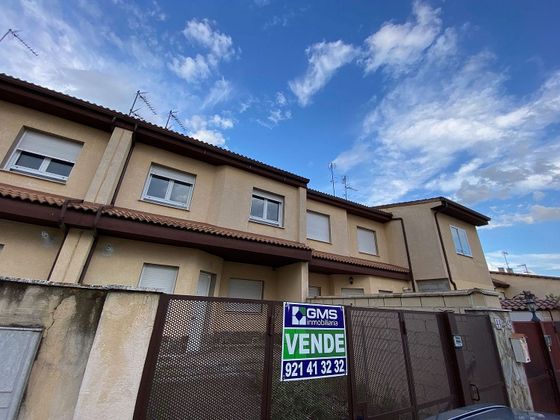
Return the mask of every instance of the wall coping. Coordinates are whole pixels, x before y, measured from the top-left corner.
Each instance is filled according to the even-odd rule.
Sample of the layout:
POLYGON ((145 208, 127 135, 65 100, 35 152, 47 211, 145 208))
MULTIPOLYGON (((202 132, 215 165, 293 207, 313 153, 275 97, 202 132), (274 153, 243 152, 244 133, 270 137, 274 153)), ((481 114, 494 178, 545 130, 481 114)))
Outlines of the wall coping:
POLYGON ((62 287, 78 289, 85 289, 103 291, 125 292, 157 294, 163 294, 163 292, 157 289, 149 288, 140 288, 129 286, 113 284, 107 285, 88 285, 72 283, 66 283, 41 280, 12 277, 0 276, 0 285, 2 282, 23 284, 39 286, 56 287, 62 287))
POLYGON ((327 299, 358 299, 369 298, 373 299, 378 298, 405 298, 432 297, 444 297, 463 296, 467 296, 479 294, 498 297, 501 295, 495 291, 484 289, 474 288, 472 289, 468 289, 451 291, 433 292, 413 292, 391 293, 379 293, 350 296, 339 296, 333 295, 312 297, 314 298, 308 298, 309 301, 327 299))

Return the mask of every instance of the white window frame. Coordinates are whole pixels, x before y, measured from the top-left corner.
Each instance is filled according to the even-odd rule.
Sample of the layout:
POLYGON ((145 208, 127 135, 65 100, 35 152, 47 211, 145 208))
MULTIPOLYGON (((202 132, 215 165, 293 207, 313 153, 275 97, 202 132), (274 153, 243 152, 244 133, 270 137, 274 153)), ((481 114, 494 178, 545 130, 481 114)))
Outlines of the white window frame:
POLYGON ((43 179, 65 183, 68 179, 76 163, 79 154, 81 150, 77 152, 74 160, 46 154, 35 150, 31 147, 23 148, 22 144, 25 140, 27 136, 33 134, 50 138, 59 142, 67 143, 69 148, 76 147, 82 148, 83 144, 79 142, 63 138, 54 134, 46 133, 34 130, 26 128, 25 127, 10 157, 6 162, 5 169, 14 172, 37 177, 43 179), (43 159, 39 168, 35 169, 15 164, 23 153, 29 153, 40 157, 43 159), (68 176, 47 172, 47 169, 52 160, 64 162, 73 165, 68 176))
POLYGON ((149 171, 142 194, 142 200, 145 201, 165 205, 182 209, 189 210, 192 200, 196 179, 195 175, 169 168, 156 164, 152 164, 149 171), (164 198, 147 195, 153 177, 154 175, 160 177, 165 178, 169 181, 164 198), (175 201, 170 199, 175 182, 180 182, 188 184, 191 186, 185 203, 175 201))
POLYGON ((255 188, 254 187, 251 197, 251 201, 249 211, 249 220, 274 226, 281 227, 283 226, 284 206, 284 197, 255 188), (255 216, 251 214, 252 204, 253 196, 264 200, 263 213, 263 217, 255 216), (268 203, 270 200, 279 204, 278 220, 266 219, 268 203))
POLYGON ((377 235, 375 230, 370 229, 359 226, 357 226, 356 241, 357 239, 358 247, 358 252, 364 254, 375 256, 379 256, 379 252, 377 240, 377 235), (373 237, 373 241, 374 253, 369 252, 361 249, 360 244, 361 246, 360 239, 360 231, 365 231, 363 232, 371 233, 373 237))
POLYGON ((141 285, 145 269, 148 267, 156 267, 162 269, 173 269, 175 272, 175 278, 172 286, 172 290, 168 292, 161 288, 155 288, 160 290, 164 293, 172 294, 175 290, 179 271, 179 267, 177 266, 159 264, 149 263, 144 263, 142 269, 138 282, 138 288, 154 288, 152 287, 146 287, 141 285))
MULTIPOLYGON (((258 280, 238 278, 230 278, 228 284, 228 297, 236 299, 241 299, 262 300, 264 295, 264 283, 262 280, 258 280), (232 282, 247 282, 256 283, 260 284, 260 297, 254 298, 250 297, 248 298, 231 296, 232 282)), ((226 305, 226 311, 229 312, 254 313, 262 313, 262 305, 255 303, 231 302, 226 305)))
POLYGON ((331 226, 330 219, 330 215, 310 210, 306 210, 306 238, 310 240, 326 243, 332 243, 331 226), (328 240, 326 241, 322 239, 310 237, 309 235, 308 224, 309 226, 308 219, 308 214, 312 214, 324 217, 327 219, 328 232, 328 240))
POLYGON ((467 233, 465 229, 452 225, 450 227, 452 240, 455 248, 456 253, 463 256, 472 257, 472 250, 470 246, 467 233), (454 232, 457 232, 455 237, 454 232))

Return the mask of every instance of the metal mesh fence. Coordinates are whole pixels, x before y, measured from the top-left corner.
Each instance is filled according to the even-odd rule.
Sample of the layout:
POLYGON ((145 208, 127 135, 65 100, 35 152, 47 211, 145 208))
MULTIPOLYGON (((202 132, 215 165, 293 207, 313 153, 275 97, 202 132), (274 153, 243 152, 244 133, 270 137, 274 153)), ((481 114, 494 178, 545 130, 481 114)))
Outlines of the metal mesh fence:
POLYGON ((249 303, 213 302, 202 300, 172 299, 169 303, 162 334, 148 405, 147 419, 207 419, 211 418, 230 419, 260 418, 263 383, 263 370, 269 305, 249 303))
POLYGON ((134 417, 163 420, 170 419, 250 419, 263 418, 305 420, 354 418, 383 419, 420 419, 457 407, 461 399, 457 389, 456 355, 449 341, 449 317, 456 317, 456 326, 465 341, 463 353, 470 377, 478 383, 483 394, 494 400, 496 393, 505 396, 500 369, 495 361, 496 351, 488 348, 491 333, 487 318, 422 312, 391 311, 368 308, 346 307, 348 335, 348 362, 351 376, 284 382, 280 381, 283 309, 282 302, 253 301, 221 298, 206 298, 165 295, 161 299, 134 417), (485 369, 493 364, 495 371, 485 369))

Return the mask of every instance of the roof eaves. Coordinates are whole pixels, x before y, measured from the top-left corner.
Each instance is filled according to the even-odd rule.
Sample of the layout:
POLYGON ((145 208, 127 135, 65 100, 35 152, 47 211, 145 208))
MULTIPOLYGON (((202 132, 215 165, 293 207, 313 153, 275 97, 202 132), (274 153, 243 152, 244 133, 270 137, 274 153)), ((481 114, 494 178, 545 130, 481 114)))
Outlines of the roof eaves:
POLYGON ((332 205, 343 208, 352 214, 368 218, 371 218, 377 221, 384 223, 392 220, 393 216, 391 213, 380 210, 370 207, 348 200, 318 191, 311 189, 307 189, 307 196, 309 199, 332 205))

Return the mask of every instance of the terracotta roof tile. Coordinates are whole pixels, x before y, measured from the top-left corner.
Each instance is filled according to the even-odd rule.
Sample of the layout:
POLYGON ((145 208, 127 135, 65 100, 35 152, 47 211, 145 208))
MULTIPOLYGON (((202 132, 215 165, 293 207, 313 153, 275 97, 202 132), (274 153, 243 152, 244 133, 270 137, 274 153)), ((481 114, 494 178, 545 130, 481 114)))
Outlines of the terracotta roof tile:
MULTIPOLYGON (((521 296, 520 298, 508 299, 504 299, 500 300, 501 305, 503 309, 508 309, 514 311, 528 311, 527 307, 523 298, 521 296)), ((560 302, 554 299, 543 299, 535 298, 538 310, 551 310, 560 308, 560 302)))
POLYGON ((312 257, 320 259, 338 262, 355 265, 391 271, 397 272, 408 273, 409 269, 408 268, 385 263, 377 262, 353 257, 334 254, 313 250, 312 253, 312 257))
POLYGON ((208 224, 128 209, 84 202, 57 195, 52 195, 4 184, 0 184, 0 197, 8 198, 59 207, 64 205, 65 200, 74 200, 68 202, 67 206, 72 209, 89 212, 95 212, 104 207, 101 211, 102 215, 144 223, 152 224, 231 238, 281 246, 285 247, 311 250, 308 246, 302 243, 251 233, 216 226, 208 224))

